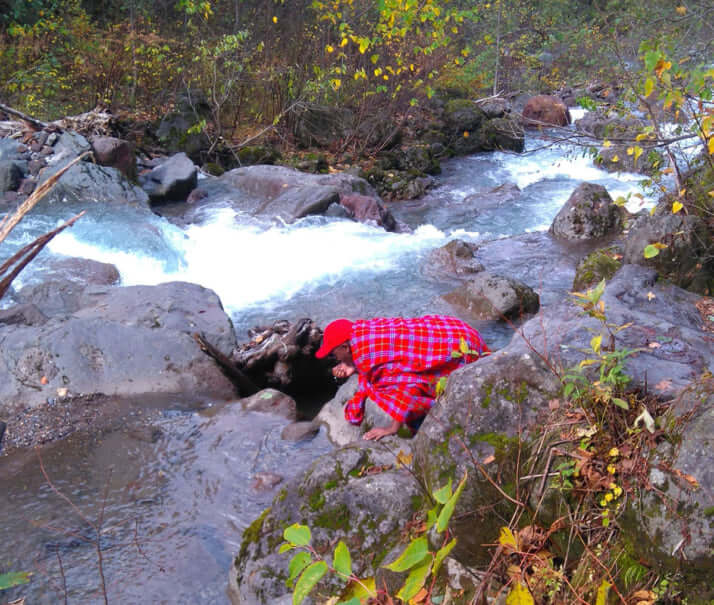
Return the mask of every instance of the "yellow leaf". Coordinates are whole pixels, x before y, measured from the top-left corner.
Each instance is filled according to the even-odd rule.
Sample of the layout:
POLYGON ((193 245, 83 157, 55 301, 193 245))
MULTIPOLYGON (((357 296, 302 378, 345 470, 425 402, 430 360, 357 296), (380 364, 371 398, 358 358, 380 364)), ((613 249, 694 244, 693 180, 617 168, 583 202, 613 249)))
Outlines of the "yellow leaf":
POLYGON ((506 598, 506 605, 534 605, 534 601, 532 596, 528 589, 520 583, 516 583, 506 598))
POLYGON ((677 213, 683 208, 683 204, 679 201, 675 201, 672 206, 672 213, 676 214, 677 213))
POLYGON ((327 45, 325 48, 326 52, 331 53, 334 51, 334 47, 331 45, 327 45))
POLYGON ((341 80, 339 79, 332 79, 330 82, 333 89, 333 90, 337 91, 341 86, 341 80))
POLYGON ((611 146, 611 142, 608 140, 604 140, 603 143, 603 147, 608 148, 611 146))
POLYGON ((714 190, 712 190, 708 192, 708 194, 709 196, 714 198, 714 190))
POLYGON ((603 580, 597 592, 596 601, 596 605, 607 605, 607 598, 612 584, 611 584, 605 580, 603 580))
POLYGON ((649 97, 652 93, 654 89, 654 84, 655 86, 654 80, 651 78, 647 78, 644 88, 644 95, 645 97, 649 97))
POLYGON ((347 39, 346 37, 342 39, 340 43, 340 47, 343 47, 347 45, 348 43, 348 37, 347 39))
POLYGON ((397 463, 397 467, 401 466, 408 467, 410 466, 413 458, 413 454, 407 454, 401 450, 400 450, 396 457, 397 463))
POLYGON ((710 137, 712 138, 709 138, 707 146, 709 153, 709 154, 714 155, 714 137, 710 137))
POLYGON ((612 162, 614 163, 619 161, 619 157, 618 155, 614 155, 611 159, 612 162))
POLYGON ((376 68, 374 71, 374 75, 378 77, 379 76, 382 74, 382 69, 380 68, 376 68))
POLYGON ((509 528, 504 526, 505 527, 501 527, 498 541, 501 545, 505 546, 509 546, 516 550, 518 549, 517 541, 513 533, 509 528))
POLYGON ((596 354, 600 352, 602 338, 602 334, 597 336, 593 337, 590 342, 590 345, 592 349, 596 354))
POLYGON ((469 132, 468 131, 464 131, 463 133, 463 137, 466 138, 470 137, 469 136, 469 132))
POLYGON ((681 5, 675 8, 678 15, 682 16, 686 15, 687 11, 687 10, 686 6, 682 5, 681 5))
POLYGON ((657 297, 656 296, 652 291, 648 292, 647 297, 649 301, 650 301, 657 297))

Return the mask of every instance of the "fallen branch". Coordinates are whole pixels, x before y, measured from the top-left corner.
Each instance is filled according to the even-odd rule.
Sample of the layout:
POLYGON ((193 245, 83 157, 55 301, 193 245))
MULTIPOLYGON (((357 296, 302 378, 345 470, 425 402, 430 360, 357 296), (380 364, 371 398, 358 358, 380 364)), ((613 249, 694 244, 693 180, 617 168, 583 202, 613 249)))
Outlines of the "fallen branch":
POLYGON ((39 130, 45 129, 48 125, 48 124, 36 119, 6 105, 0 103, 0 109, 6 113, 17 117, 28 123, 35 128, 39 130))

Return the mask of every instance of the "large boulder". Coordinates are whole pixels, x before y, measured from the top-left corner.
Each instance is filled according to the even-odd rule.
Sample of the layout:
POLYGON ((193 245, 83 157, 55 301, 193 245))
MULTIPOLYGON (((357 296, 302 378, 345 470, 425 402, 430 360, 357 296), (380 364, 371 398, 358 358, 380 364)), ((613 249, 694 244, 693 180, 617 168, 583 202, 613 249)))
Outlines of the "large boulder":
POLYGON ((427 274, 442 279, 446 276, 468 277, 484 270, 484 266, 476 260, 475 253, 477 246, 459 239, 455 239, 431 252, 425 261, 424 269, 427 274))
POLYGON ((621 207, 616 205, 605 188, 601 185, 589 183, 582 183, 575 189, 566 203, 557 214, 550 228, 550 232, 556 237, 569 240, 595 239, 618 233, 622 230, 626 211, 621 207))
POLYGON ((537 313, 540 304, 538 294, 531 288, 518 280, 482 271, 459 288, 443 297, 446 301, 474 319, 483 320, 515 319, 527 314, 537 313))
MULTIPOLYGON (((260 605, 290 603, 290 590, 287 585, 289 562, 294 552, 278 553, 285 528, 294 523, 306 524, 311 528, 312 544, 318 552, 331 552, 337 540, 344 540, 351 552, 353 573, 362 578, 372 575, 386 557, 399 543, 399 535, 415 511, 424 506, 424 494, 407 469, 397 469, 395 455, 376 444, 347 447, 319 458, 305 473, 289 481, 274 499, 272 505, 244 531, 240 550, 230 571, 229 592, 233 604, 260 605)), ((328 573, 314 590, 320 595, 335 594, 344 584, 328 573)))
MULTIPOLYGON (((502 519, 509 519, 516 505, 504 497, 504 491, 512 498, 519 493, 513 483, 519 459, 522 468, 542 469, 549 437, 541 431, 553 403, 556 411, 562 387, 559 375, 584 359, 592 337, 603 329, 601 321, 583 315, 571 301, 546 308, 520 328, 506 348, 450 374, 445 391, 426 418, 413 443, 416 469, 428 489, 440 486, 447 477, 460 478, 467 471, 473 473, 474 460, 481 464, 481 475, 471 475, 456 509, 452 529, 459 542, 453 554, 463 565, 487 564, 492 556, 486 545, 496 543, 502 519), (503 488, 501 492, 483 476, 484 472, 503 488)), ((625 359, 625 372, 632 377, 631 388, 674 401, 702 376, 714 369, 714 343, 699 327, 701 320, 694 304, 698 298, 674 286, 654 282, 654 272, 628 264, 615 275, 602 296, 607 321, 617 326, 632 322, 632 326, 615 334, 615 347, 638 351, 625 359)), ((708 426, 711 422, 711 395, 695 396, 701 408, 691 428, 686 429, 678 456, 670 459, 705 486, 701 494, 676 491, 680 503, 667 512, 660 507, 640 529, 660 551, 671 550, 681 541, 680 526, 663 529, 673 511, 681 511, 694 504, 695 515, 691 545, 683 541, 684 555, 711 566, 711 536, 709 510, 712 486, 708 426)), ((556 507, 540 513, 557 517, 556 507)), ((639 544, 636 533, 628 538, 639 544)), ((685 417, 686 409, 677 412, 685 417)))
POLYGON ((492 118, 488 117, 483 109, 475 102, 464 99, 455 99, 446 103, 444 110, 444 118, 448 135, 448 144, 456 154, 460 155, 484 151, 502 149, 520 152, 524 147, 524 132, 517 120, 506 115, 492 118))
MULTIPOLYGON (((0 194, 1 194, 7 191, 14 191, 18 189, 24 175, 23 165, 24 164, 17 160, 2 160, 0 163, 0 194)), ((25 165, 26 170, 26 162, 25 165)))
POLYGON ((714 244, 710 229, 701 217, 682 213, 672 214, 669 204, 661 204, 655 216, 645 215, 639 217, 629 232, 625 242, 623 262, 642 265, 653 268, 661 276, 684 288, 707 295, 714 293, 714 263, 713 258, 714 244), (645 259, 644 252, 647 245, 658 243, 666 245, 655 257, 645 259))
POLYGON ((63 389, 72 393, 120 395, 163 393, 189 393, 195 397, 204 395, 228 398, 234 395, 234 388, 212 359, 203 353, 191 334, 198 332, 228 356, 236 344, 231 321, 225 313, 217 296, 211 291, 194 284, 175 282, 154 286, 119 287, 92 286, 72 291, 58 304, 47 296, 44 288, 27 297, 27 304, 35 304, 49 319, 42 325, 0 326, 0 402, 3 415, 26 408, 40 405, 63 389))
POLYGON ((682 424, 681 441, 677 446, 667 443, 659 446, 655 454, 659 468, 652 466, 648 479, 657 491, 650 490, 642 494, 641 506, 629 506, 620 523, 631 550, 638 553, 640 559, 661 573, 683 572, 691 595, 696 595, 696 603, 711 603, 714 598, 714 586, 711 581, 714 573, 714 518, 712 507, 714 500, 714 438, 711 433, 714 422, 714 385, 710 379, 688 389, 677 403, 676 414, 682 424), (659 469, 675 469, 667 473, 659 469))
POLYGON ((185 200, 197 184, 198 169, 185 153, 179 153, 172 156, 154 168, 147 174, 141 175, 140 182, 147 193, 151 202, 155 204, 165 202, 185 200))
POLYGON ((357 221, 383 227, 386 231, 393 231, 397 230, 397 221, 389 211, 374 197, 357 194, 344 194, 339 197, 339 202, 357 221))
POLYGON ((571 124, 571 116, 567 107, 560 98, 547 95, 537 95, 527 100, 522 112, 524 121, 527 125, 544 126, 542 125, 565 126, 571 124))

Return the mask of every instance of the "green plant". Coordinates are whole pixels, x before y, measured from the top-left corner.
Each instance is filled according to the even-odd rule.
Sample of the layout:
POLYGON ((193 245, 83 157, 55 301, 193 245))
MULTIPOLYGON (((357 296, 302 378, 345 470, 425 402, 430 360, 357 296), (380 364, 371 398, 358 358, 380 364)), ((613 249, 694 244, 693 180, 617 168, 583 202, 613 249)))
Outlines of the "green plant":
MULTIPOLYGON (((382 567, 397 573, 408 572, 405 582, 395 596, 406 602, 425 589, 428 596, 433 592, 438 572, 443 561, 457 543, 455 538, 449 538, 448 524, 468 478, 466 473, 454 492, 450 481, 432 494, 435 504, 428 512, 422 534, 412 539, 398 558, 382 567), (432 530, 443 537, 441 548, 435 551, 430 549, 426 534, 432 530), (432 581, 426 586, 430 577, 432 581)), ((329 571, 345 584, 338 603, 345 605, 357 605, 383 592, 376 588, 374 578, 361 579, 353 575, 351 555, 347 546, 340 540, 333 551, 331 564, 313 547, 310 528, 304 525, 294 524, 284 530, 283 536, 286 542, 280 546, 279 552, 283 553, 297 549, 289 564, 288 585, 293 584, 293 605, 299 605, 329 571)))

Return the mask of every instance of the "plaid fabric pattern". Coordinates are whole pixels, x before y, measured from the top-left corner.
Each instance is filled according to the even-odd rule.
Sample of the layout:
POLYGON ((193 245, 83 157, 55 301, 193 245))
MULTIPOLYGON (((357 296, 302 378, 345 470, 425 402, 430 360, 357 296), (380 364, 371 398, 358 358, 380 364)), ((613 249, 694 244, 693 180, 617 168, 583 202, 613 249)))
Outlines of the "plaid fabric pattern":
POLYGON ((365 398, 369 397, 395 420, 408 423, 425 415, 433 404, 436 396, 436 385, 439 379, 461 366, 474 361, 489 351, 478 332, 462 321, 452 317, 432 315, 418 318, 379 318, 354 321, 350 343, 354 363, 359 375, 359 390, 346 404, 344 410, 346 419, 352 424, 360 424, 363 418, 365 398), (470 351, 477 351, 479 355, 465 355, 456 359, 452 357, 452 352, 460 350, 461 339, 465 340, 470 351))

